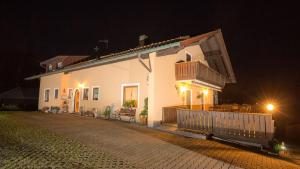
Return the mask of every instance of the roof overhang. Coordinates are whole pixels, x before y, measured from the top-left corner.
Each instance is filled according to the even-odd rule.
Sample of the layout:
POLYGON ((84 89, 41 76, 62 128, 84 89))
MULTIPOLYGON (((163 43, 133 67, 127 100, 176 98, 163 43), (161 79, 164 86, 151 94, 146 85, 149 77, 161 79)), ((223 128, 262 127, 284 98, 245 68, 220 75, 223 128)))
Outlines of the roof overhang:
POLYGON ((139 54, 142 55, 151 53, 166 49, 174 47, 180 47, 180 42, 175 42, 173 43, 172 43, 160 46, 132 52, 124 54, 116 55, 112 57, 110 57, 99 59, 95 59, 82 63, 68 66, 63 69, 52 72, 41 74, 25 78, 25 80, 30 80, 37 79, 41 77, 50 75, 55 74, 62 73, 66 73, 83 69, 111 63, 125 60, 137 58, 139 54))

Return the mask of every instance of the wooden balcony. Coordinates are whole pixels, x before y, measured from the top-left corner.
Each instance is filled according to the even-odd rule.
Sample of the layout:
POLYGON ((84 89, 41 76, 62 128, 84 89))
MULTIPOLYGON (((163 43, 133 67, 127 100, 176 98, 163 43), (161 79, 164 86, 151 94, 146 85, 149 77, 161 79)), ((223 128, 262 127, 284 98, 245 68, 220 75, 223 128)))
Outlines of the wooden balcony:
POLYGON ((226 78, 223 75, 216 71, 197 61, 198 62, 188 62, 176 63, 175 68, 175 72, 176 80, 198 80, 211 84, 216 85, 220 87, 224 87, 226 82, 226 78))

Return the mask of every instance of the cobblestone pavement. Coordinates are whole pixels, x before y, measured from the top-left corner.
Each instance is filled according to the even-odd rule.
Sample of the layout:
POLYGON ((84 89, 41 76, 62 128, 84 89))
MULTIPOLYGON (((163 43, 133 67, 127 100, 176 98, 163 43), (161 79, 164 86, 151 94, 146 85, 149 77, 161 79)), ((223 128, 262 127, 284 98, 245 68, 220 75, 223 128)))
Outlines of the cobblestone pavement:
POLYGON ((14 116, 19 119, 38 126, 49 129, 51 131, 74 138, 89 146, 101 151, 106 152, 120 158, 124 159, 138 168, 170 168, 174 169, 179 168, 240 168, 258 169, 260 168, 267 169, 276 169, 274 168, 287 169, 300 168, 299 166, 284 160, 235 147, 225 144, 209 140, 202 140, 182 137, 140 126, 123 122, 104 120, 98 120, 82 117, 76 117, 69 115, 53 115, 38 113, 33 113, 27 114, 21 113, 14 116))
POLYGON ((103 152, 104 151, 96 151, 77 141, 60 136, 46 130, 30 127, 26 125, 19 124, 8 118, 4 118, 0 114, 0 168, 6 169, 29 168, 68 168, 72 169, 77 168, 136 168, 127 162, 121 159, 103 152))

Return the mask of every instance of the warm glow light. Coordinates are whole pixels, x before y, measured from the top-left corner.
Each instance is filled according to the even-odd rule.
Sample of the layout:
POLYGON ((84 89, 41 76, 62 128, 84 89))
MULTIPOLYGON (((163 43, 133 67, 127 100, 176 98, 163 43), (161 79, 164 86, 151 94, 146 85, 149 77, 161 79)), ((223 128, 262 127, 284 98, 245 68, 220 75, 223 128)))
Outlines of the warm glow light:
POLYGON ((270 103, 266 105, 266 109, 269 111, 273 111, 275 107, 274 106, 274 105, 270 103))
POLYGON ((203 92, 204 95, 208 95, 208 90, 206 89, 204 89, 203 92))
POLYGON ((187 87, 183 86, 181 86, 180 89, 181 92, 183 92, 187 91, 187 87))
POLYGON ((84 88, 84 84, 83 83, 79 83, 78 86, 80 88, 84 88))

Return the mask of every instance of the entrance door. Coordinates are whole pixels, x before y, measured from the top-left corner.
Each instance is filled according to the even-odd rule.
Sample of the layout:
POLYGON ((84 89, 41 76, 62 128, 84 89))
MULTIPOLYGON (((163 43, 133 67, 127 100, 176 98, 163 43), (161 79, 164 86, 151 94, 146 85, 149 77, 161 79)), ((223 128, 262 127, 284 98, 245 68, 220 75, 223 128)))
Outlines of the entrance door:
POLYGON ((74 112, 79 112, 79 98, 80 100, 79 90, 77 90, 75 91, 74 100, 74 112))
POLYGON ((191 90, 186 90, 186 106, 187 104, 188 108, 191 108, 192 100, 191 101, 192 97, 191 94, 191 90))

